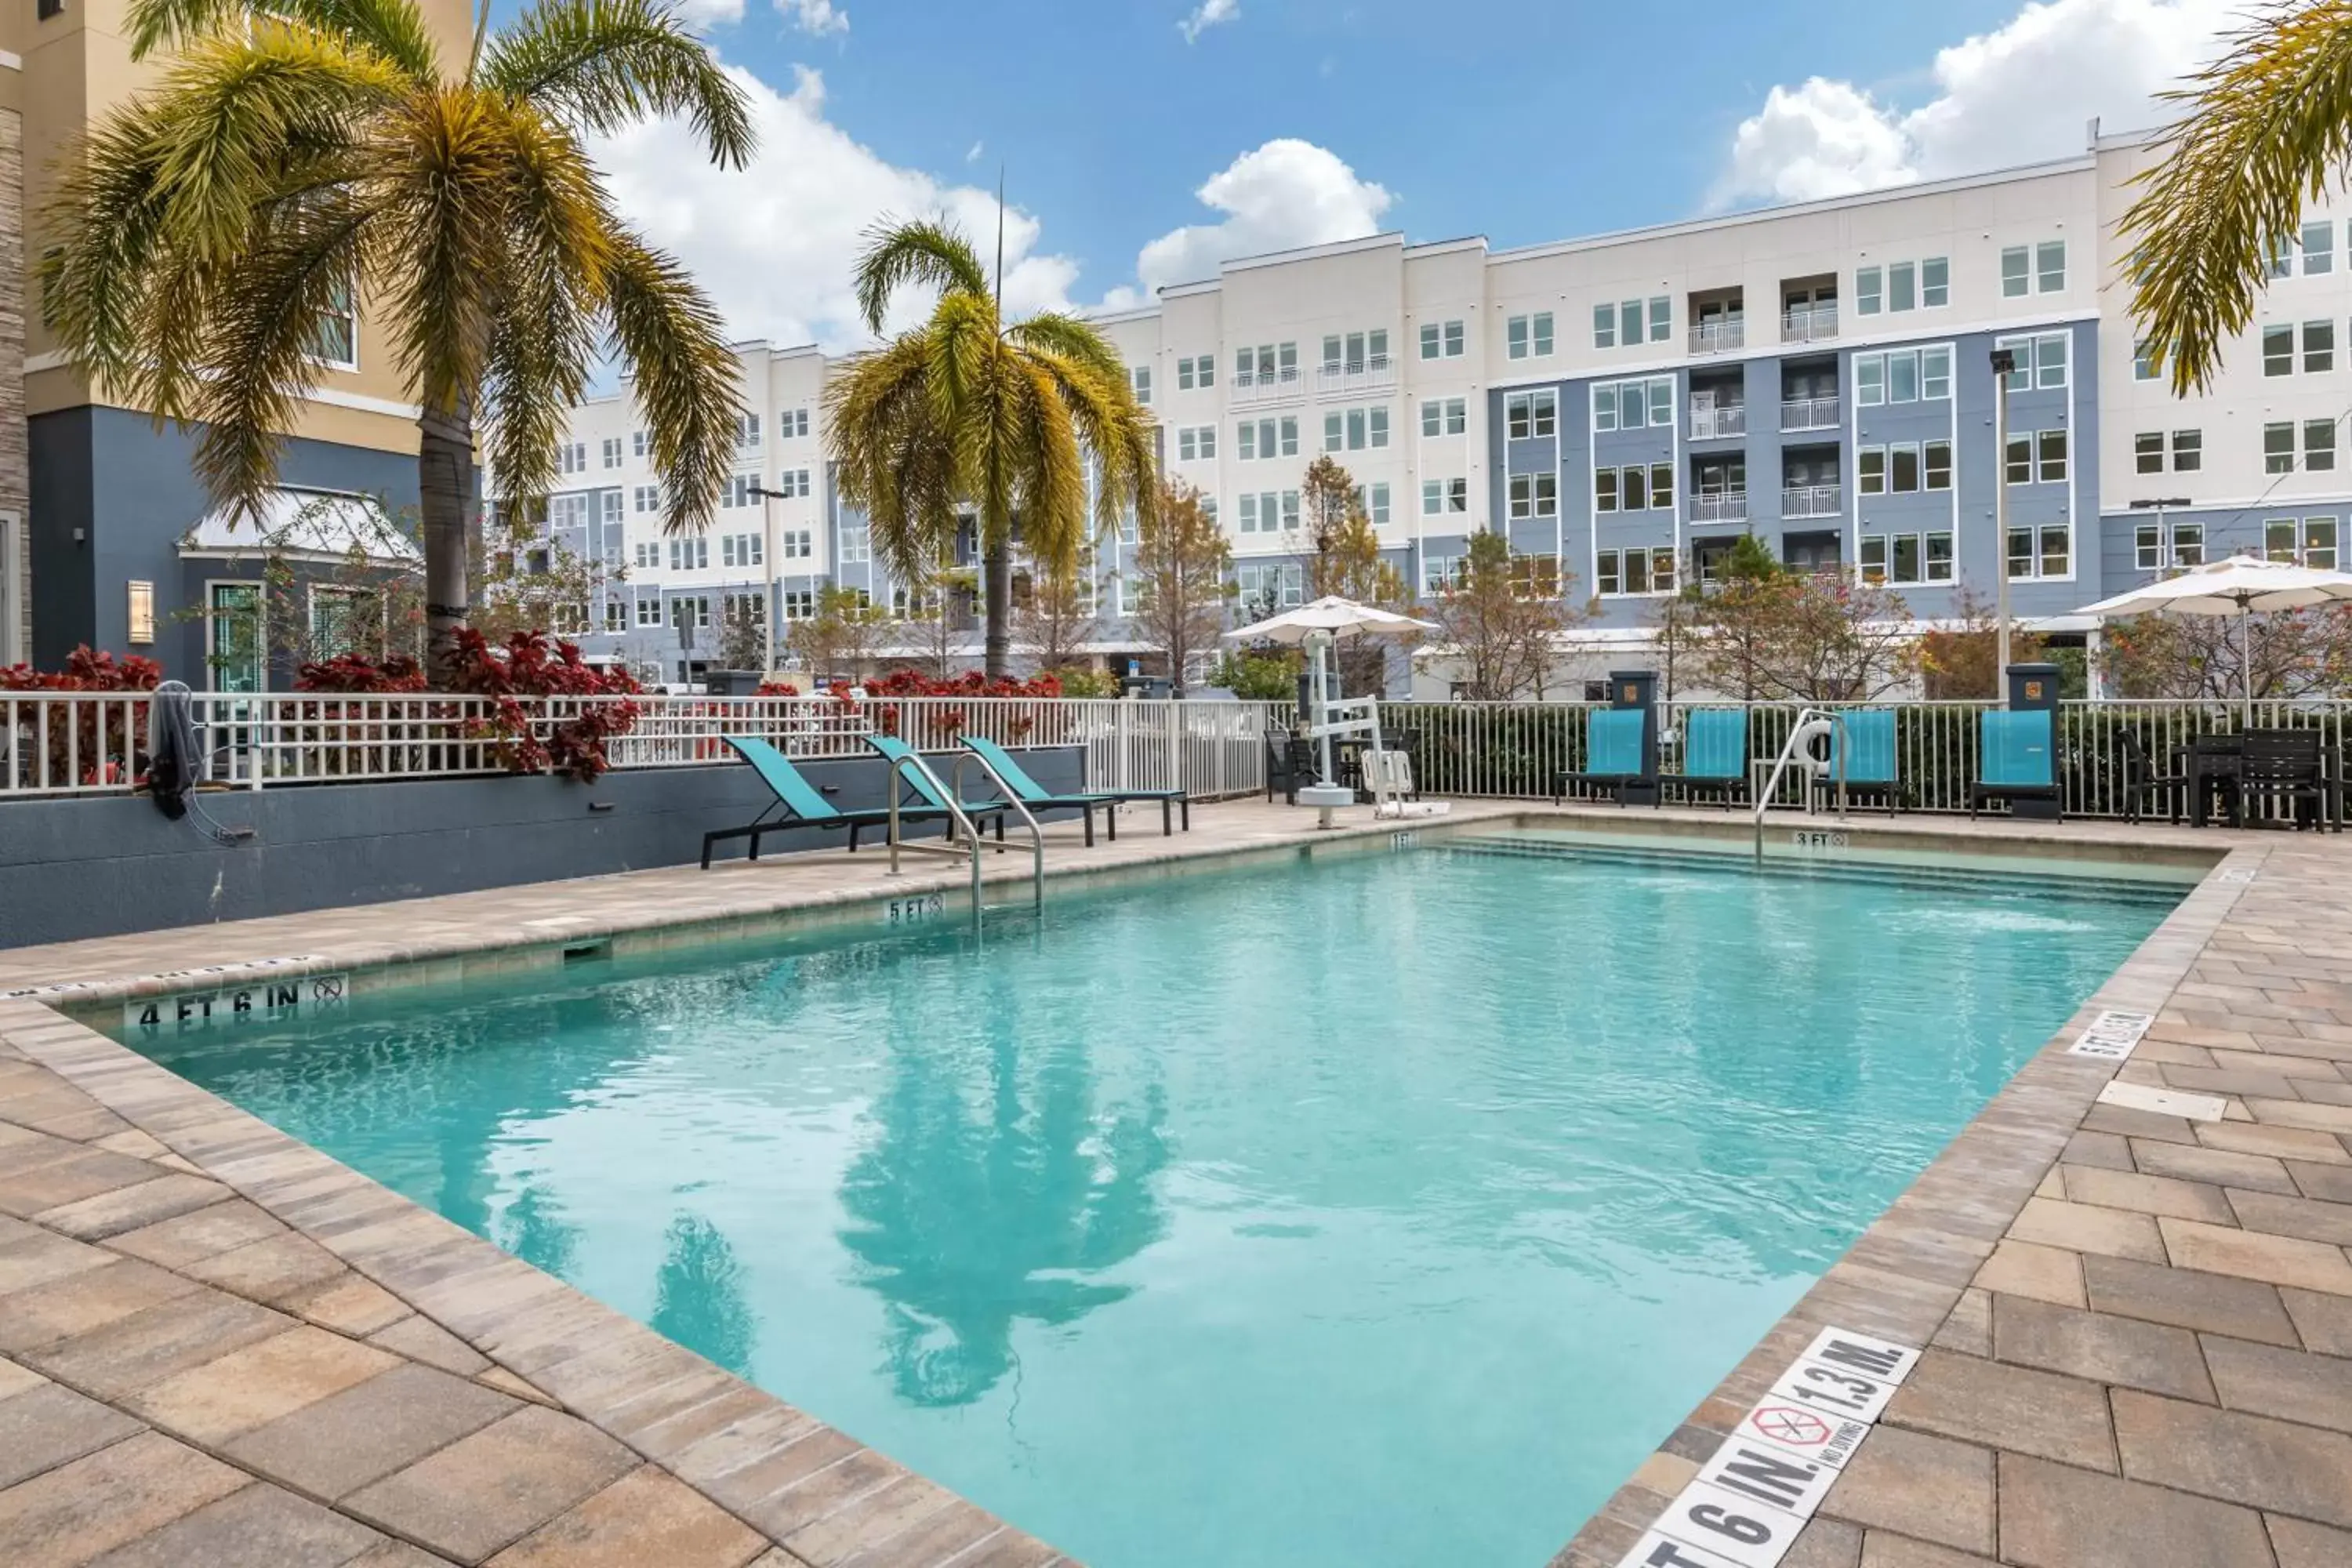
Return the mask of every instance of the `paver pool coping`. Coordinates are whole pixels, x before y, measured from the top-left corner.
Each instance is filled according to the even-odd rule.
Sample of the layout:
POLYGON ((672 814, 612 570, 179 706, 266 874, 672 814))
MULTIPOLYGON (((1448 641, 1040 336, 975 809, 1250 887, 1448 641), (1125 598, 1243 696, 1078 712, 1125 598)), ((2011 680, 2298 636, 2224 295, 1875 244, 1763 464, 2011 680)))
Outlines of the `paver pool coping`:
MULTIPOLYGON (((270 1469, 245 1434, 222 1446, 168 1410, 140 1409, 138 1390, 114 1397, 94 1383, 82 1402, 129 1426, 48 1476, 93 1466, 134 1444, 151 1444, 142 1468, 221 1469, 156 1530, 179 1530, 261 1492, 385 1542, 332 1560, 390 1564, 391 1537, 434 1547, 446 1561, 599 1562, 613 1541, 668 1528, 676 1539, 647 1555, 616 1559, 730 1568, 759 1557, 761 1564, 1048 1563, 1052 1551, 425 1209, 404 1200, 30 997, 0 1001, 0 1308, 16 1308, 11 1261, 45 1252, 45 1244, 121 1248, 121 1237, 247 1209, 272 1227, 290 1225, 280 1251, 299 1253, 324 1272, 278 1300, 257 1299, 277 1313, 267 1344, 301 1327, 405 1359, 404 1374, 434 1366, 396 1342, 463 1352, 470 1385, 516 1403, 486 1429, 424 1453, 407 1469, 344 1493, 270 1469), (495 1468, 502 1455, 520 1473, 561 1470, 530 1507, 487 1521, 421 1501, 463 1465, 495 1468), (92 1161, 143 1162, 153 1167, 41 1211, 9 1205, 26 1172, 79 1170, 92 1161), (594 1463, 550 1437, 504 1449, 488 1440, 523 1413, 558 1424, 573 1449, 594 1449, 594 1463), (26 1163, 33 1137, 88 1146, 46 1163, 26 1163), (365 1300, 362 1315, 312 1294, 365 1300), (387 1325, 369 1327, 371 1315, 395 1314, 387 1325)), ((2342 952, 2351 869, 2340 841, 2069 823, 2062 830, 2008 824, 1852 824, 1857 840, 2071 856, 2134 856, 2177 864, 2228 855, 2069 1024, 2069 1030, 2022 1069, 1555 1559, 1558 1564, 1614 1564, 1791 1353, 1826 1322, 1937 1348, 1935 1366, 1972 1355, 1996 1384, 2013 1373, 1992 1342, 2011 1300, 2065 1310, 2006 1287, 2063 1257, 2069 1226, 2141 1219, 2092 1242, 2156 1253, 2143 1267, 2164 1262, 2177 1226, 2207 1270, 2227 1258, 2211 1232, 2232 1223, 2263 1238, 2290 1220, 2307 1227, 2352 1218, 2352 1191, 2308 1194, 2281 1155, 2241 1154, 2248 1176, 2270 1178, 2266 1159, 2302 1208, 2244 1220, 2230 1206, 2239 1194, 2221 1185, 2129 1172, 2175 1207, 2200 1201, 2171 1191, 2210 1188, 2200 1220, 2128 1206, 2139 1189, 2068 1199, 2059 1157, 2078 1149, 2130 1165, 2139 1141, 2230 1155, 2188 1122, 2092 1105, 2113 1064, 2086 1064, 2061 1054, 2062 1040, 2105 1006, 2157 1013, 2159 1024, 2121 1076, 2193 1090, 2216 1067, 2210 1048, 2176 1038, 2184 1030, 2223 1028, 2255 1054, 2261 1032, 2210 1021, 2240 997, 2177 997, 2242 900, 2287 898, 2323 912, 2314 948, 2342 952)), ((161 967, 275 955, 289 946, 340 968, 403 965, 414 979, 454 978, 469 961, 498 966, 521 947, 541 958, 586 936, 650 932, 684 924, 700 940, 780 911, 870 903, 960 881, 952 873, 886 881, 836 855, 793 858, 698 879, 695 873, 657 872, 0 953, 0 991, 71 982, 83 988, 51 999, 86 1005, 166 984, 148 980, 161 967), (405 932, 397 942, 381 934, 389 926, 405 932)), ((2003 1534, 1916 1519, 1900 1506, 1956 1449, 1981 1458, 1985 1509, 2007 1517, 2008 1493, 1992 1490, 1995 1458, 2004 1487, 2013 1466, 2061 1468, 2030 1441, 2013 1445, 1998 1430, 1949 1435, 1916 1413, 1934 1405, 1939 1383, 1907 1388, 1787 1562, 1849 1565, 2011 1560, 2003 1534)), ((2352 1111, 2292 1086, 2351 1088, 2337 1062, 2352 1061, 2352 1045, 2297 1034, 2313 1049, 2294 1056, 2287 1096, 2230 1095, 2231 1138, 2297 1145, 2302 1164, 2352 1165, 2352 1152, 2332 1127, 2331 1112, 2352 1132, 2352 1111)), ((1087 873, 1348 840, 1396 831, 1395 823, 1318 836, 1295 826, 1300 814, 1248 805, 1202 812, 1194 842, 1131 839, 1091 853, 1055 844, 1063 864, 1087 873)), ((1746 830, 1714 815, 1533 808, 1522 802, 1457 807, 1453 825, 1566 819, 1579 826, 1713 836, 1746 830)), ((0 1340, 0 1431, 10 1405, 37 1394, 67 1400, 76 1363, 52 1350, 22 1352, 0 1340), (49 1383, 37 1363, 52 1361, 58 1384, 13 1394, 13 1377, 49 1383)), ((2321 1253, 2345 1270, 2343 1353, 2352 1353, 2352 1268, 2342 1247, 2300 1238, 2295 1262, 2326 1293, 2321 1253)), ((2352 1043, 2352 987, 2312 994, 2343 1020, 2275 1019, 2279 1030, 2338 1026, 2352 1043)), ((220 1258, 142 1264, 177 1278, 187 1292, 215 1289, 220 1258)), ((2272 1527, 2331 1533, 2352 1520, 2289 1505, 2272 1527)), ((2215 1508, 2194 1479, 2108 1484, 2215 1508)), ((10 1501, 40 1479, 17 1482, 0 1458, 0 1543, 10 1540, 10 1501)), ((120 1331, 114 1318, 93 1329, 69 1311, 59 1321, 84 1325, 62 1343, 120 1331)), ((2050 1489, 2051 1479, 2021 1469, 2021 1488, 2050 1489)), ((2147 1555, 2144 1563, 2201 1562, 2196 1555, 2147 1555)), ((110 1256, 88 1272, 101 1275, 122 1266, 110 1256)))

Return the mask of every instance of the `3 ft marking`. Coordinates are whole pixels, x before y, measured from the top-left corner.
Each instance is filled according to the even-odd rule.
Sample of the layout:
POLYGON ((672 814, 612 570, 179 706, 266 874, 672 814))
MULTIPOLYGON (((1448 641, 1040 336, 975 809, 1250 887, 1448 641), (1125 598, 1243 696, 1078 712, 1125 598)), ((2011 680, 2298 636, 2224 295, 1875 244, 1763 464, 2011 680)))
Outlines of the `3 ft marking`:
POLYGON ((348 975, 340 973, 294 977, 162 997, 141 998, 123 1005, 125 1026, 146 1032, 205 1028, 216 1024, 238 1024, 310 1016, 341 1007, 349 995, 348 975))
POLYGON ((1794 847, 1814 850, 1843 850, 1850 847, 1850 836, 1843 831, 1818 829, 1794 829, 1790 835, 1790 843, 1794 847))
POLYGON ((944 896, 937 891, 928 894, 890 900, 887 906, 887 923, 894 925, 919 922, 940 916, 944 910, 944 896))

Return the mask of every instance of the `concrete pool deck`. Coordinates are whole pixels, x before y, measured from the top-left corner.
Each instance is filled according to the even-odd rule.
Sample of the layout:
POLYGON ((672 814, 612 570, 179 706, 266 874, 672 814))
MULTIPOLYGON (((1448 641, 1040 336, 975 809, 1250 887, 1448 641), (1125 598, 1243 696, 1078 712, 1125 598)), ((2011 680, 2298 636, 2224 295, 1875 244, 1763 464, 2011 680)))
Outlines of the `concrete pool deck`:
MULTIPOLYGON (((878 900, 962 887, 961 869, 926 858, 889 879, 877 855, 824 854, 617 876, 1 952, 0 997, 0 1561, 19 1567, 478 1563, 1007 1568, 1060 1562, 1054 1550, 56 1011, 221 984, 215 964, 417 981, 562 960, 563 947, 752 932, 815 910, 872 921, 878 900)), ((1929 1349, 1786 1559, 1811 1568, 1948 1568, 1967 1563, 2318 1566, 2352 1558, 2352 838, 1916 817, 1855 821, 1853 835, 2056 858, 2224 860, 1554 1560, 1576 1568, 1617 1563, 1815 1329, 1832 1323, 1929 1349), (2154 1013, 2156 1023, 2123 1068, 2063 1053, 2102 1007, 2154 1013), (2110 1078, 2221 1099, 2213 1121, 2095 1103, 2110 1078)), ((1189 837, 1140 831, 1086 851, 1071 828, 1049 834, 1051 864, 1066 871, 1129 870, 1321 840, 1297 812, 1251 803, 1200 808, 1189 837)), ((1711 835, 1745 828, 1739 816, 1485 802, 1457 805, 1451 822, 1543 822, 1711 835)), ((1004 856, 991 880, 1025 879, 1026 857, 1004 856)), ((1394 831, 1350 812, 1349 837, 1394 831)))

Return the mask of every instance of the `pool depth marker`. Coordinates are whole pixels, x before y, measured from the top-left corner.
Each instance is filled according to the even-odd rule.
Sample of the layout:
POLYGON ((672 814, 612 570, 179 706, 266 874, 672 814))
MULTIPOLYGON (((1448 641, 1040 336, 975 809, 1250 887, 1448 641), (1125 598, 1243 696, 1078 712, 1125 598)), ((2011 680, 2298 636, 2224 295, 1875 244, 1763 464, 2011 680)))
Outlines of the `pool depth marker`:
POLYGON ((1618 1568, 1776 1568, 1920 1356, 1917 1349, 1834 1327, 1822 1331, 1747 1414, 1618 1568))

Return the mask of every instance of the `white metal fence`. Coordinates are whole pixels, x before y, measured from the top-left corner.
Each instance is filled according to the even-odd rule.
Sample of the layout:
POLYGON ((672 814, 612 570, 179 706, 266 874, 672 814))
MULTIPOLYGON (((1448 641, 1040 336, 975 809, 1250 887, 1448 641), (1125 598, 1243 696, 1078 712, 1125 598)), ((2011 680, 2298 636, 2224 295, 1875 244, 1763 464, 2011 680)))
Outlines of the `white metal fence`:
MULTIPOLYGON (((1234 702, 948 697, 841 699, 646 695, 626 698, 526 698, 512 707, 541 740, 593 707, 628 702, 636 711, 629 730, 606 743, 614 768, 673 767, 729 762, 728 735, 762 736, 796 759, 869 756, 867 734, 898 735, 924 749, 950 750, 964 733, 1014 746, 1084 747, 1088 782, 1108 788, 1183 788, 1202 800, 1264 789, 1268 728, 1286 721, 1291 705, 1234 702)), ((517 727, 497 700, 475 696, 196 693, 191 705, 213 781, 239 787, 502 773, 512 769, 517 727)), ((149 700, 144 694, 0 693, 0 797, 122 793, 136 787, 143 765, 149 700)))

